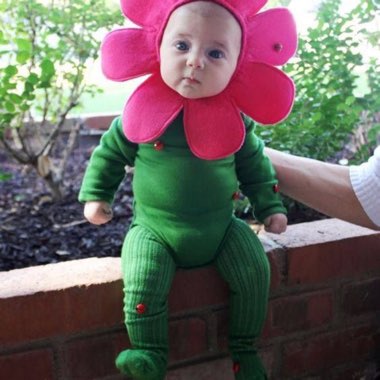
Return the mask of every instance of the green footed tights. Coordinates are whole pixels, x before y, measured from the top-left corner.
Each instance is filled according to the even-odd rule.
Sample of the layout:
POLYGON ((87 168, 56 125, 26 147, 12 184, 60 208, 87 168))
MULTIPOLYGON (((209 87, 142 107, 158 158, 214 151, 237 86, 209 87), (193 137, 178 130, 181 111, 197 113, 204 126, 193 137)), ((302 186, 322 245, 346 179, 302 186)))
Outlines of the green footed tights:
MULTIPOLYGON (((167 298, 176 269, 176 265, 166 247, 156 239, 150 231, 140 226, 135 226, 128 233, 123 246, 122 255, 122 266, 124 281, 124 304, 125 320, 129 336, 133 349, 121 352, 116 360, 116 364, 120 371, 136 380, 164 380, 166 371, 168 352, 168 327, 167 298)), ((256 353, 255 346, 256 340, 260 334, 266 313, 269 284, 269 263, 260 241, 247 224, 234 218, 215 261, 217 267, 224 279, 228 282, 231 292, 230 304, 229 343, 233 359, 236 380, 266 380, 265 371, 256 353)))
POLYGON ((231 291, 230 302, 229 333, 229 344, 234 364, 235 380, 262 380, 267 378, 260 360, 256 354, 255 343, 262 329, 266 314, 270 277, 270 272, 268 260, 263 248, 257 236, 246 223, 238 219, 234 219, 221 250, 216 260, 217 267, 222 276, 228 283, 231 291))
POLYGON ((125 322, 133 349, 121 352, 116 360, 116 365, 120 371, 136 380, 163 380, 166 372, 168 351, 168 336, 167 299, 173 277, 175 273, 176 265, 167 250, 154 236, 150 231, 140 226, 135 226, 128 233, 122 249, 122 267, 124 282, 124 304, 125 322))

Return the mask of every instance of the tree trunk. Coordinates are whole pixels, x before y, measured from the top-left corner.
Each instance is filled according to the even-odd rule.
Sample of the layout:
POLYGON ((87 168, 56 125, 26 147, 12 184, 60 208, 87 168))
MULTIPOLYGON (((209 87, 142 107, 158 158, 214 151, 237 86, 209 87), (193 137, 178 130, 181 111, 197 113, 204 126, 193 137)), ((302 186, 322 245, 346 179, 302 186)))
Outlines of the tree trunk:
POLYGON ((48 187, 50 191, 54 201, 59 201, 63 199, 64 195, 62 180, 57 180, 55 179, 52 171, 50 171, 50 172, 47 176, 43 177, 42 177, 48 187))

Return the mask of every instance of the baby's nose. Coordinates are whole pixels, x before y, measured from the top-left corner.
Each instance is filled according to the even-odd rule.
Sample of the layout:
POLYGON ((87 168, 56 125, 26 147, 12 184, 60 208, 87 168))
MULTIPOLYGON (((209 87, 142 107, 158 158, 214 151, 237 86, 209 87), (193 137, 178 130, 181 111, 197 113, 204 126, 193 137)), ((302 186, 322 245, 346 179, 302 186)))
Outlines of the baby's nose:
POLYGON ((193 53, 188 57, 187 64, 188 66, 195 69, 201 69, 205 66, 204 65, 203 59, 201 55, 197 53, 193 53))

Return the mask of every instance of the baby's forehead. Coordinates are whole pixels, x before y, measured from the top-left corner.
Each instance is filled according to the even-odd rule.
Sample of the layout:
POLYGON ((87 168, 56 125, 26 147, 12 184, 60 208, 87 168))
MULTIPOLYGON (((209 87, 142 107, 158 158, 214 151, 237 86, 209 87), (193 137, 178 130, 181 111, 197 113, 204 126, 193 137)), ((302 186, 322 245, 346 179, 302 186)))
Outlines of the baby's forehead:
POLYGON ((183 14, 188 13, 194 13, 202 16, 207 18, 212 17, 216 17, 228 19, 232 18, 237 21, 235 17, 231 12, 221 5, 211 1, 193 1, 188 3, 187 3, 180 6, 173 11, 173 13, 183 14))
POLYGON ((188 10, 189 11, 200 14, 207 17, 208 16, 212 16, 219 11, 226 11, 226 9, 220 5, 210 1, 193 1, 180 6, 178 9, 188 10))
POLYGON ((241 33, 241 25, 234 15, 228 10, 219 4, 209 1, 194 1, 182 5, 175 9, 171 14, 165 29, 180 29, 184 28, 195 29, 188 22, 184 22, 184 20, 191 20, 192 16, 201 16, 196 19, 204 19, 204 23, 209 24, 211 21, 211 24, 225 25, 228 30, 232 24, 233 29, 238 29, 241 33))

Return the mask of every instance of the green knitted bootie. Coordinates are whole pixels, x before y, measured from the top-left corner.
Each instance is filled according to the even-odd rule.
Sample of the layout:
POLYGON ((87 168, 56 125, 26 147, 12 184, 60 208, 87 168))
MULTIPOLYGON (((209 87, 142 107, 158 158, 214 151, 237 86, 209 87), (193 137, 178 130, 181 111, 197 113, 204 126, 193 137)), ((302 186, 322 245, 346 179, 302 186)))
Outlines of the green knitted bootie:
POLYGON ((120 352, 116 360, 116 366, 120 371, 122 373, 136 380, 164 380, 166 369, 166 364, 159 354, 148 350, 131 349, 120 352))
POLYGON ((235 374, 235 380, 267 380, 267 377, 265 369, 260 359, 256 353, 240 353, 233 356, 233 370, 235 374))

